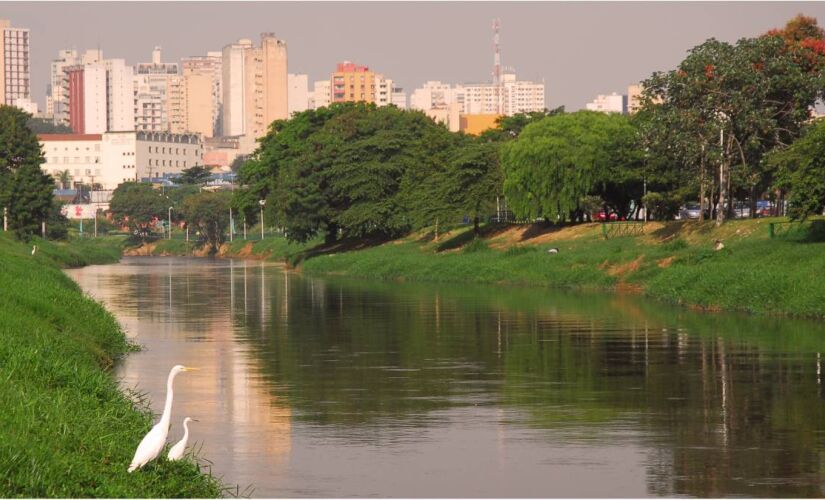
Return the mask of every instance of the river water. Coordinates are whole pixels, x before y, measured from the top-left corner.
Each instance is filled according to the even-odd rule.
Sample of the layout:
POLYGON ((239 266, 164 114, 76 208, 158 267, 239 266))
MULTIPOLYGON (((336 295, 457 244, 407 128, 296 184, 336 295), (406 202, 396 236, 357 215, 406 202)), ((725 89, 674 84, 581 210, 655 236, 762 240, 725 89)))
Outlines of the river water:
POLYGON ((559 292, 547 289, 405 284, 308 277, 273 264, 252 261, 181 258, 130 257, 117 264, 66 271, 90 295, 103 302, 144 350, 127 357, 115 370, 122 386, 148 393, 155 411, 162 411, 168 370, 177 363, 202 369, 177 376, 170 442, 182 436, 181 419, 193 416, 190 440, 212 464, 212 472, 255 497, 513 497, 770 496, 819 497, 825 496, 825 423, 820 352, 825 352, 825 326, 817 322, 720 314, 701 314, 653 303, 639 296, 559 292))

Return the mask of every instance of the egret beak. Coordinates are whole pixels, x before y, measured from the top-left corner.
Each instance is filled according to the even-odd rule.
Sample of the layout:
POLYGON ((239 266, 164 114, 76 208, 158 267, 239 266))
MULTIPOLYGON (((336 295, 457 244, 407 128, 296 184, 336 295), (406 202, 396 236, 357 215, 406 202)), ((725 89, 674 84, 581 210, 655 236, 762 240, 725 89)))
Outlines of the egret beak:
POLYGON ((199 368, 189 367, 184 367, 183 371, 196 371, 200 370, 199 368))

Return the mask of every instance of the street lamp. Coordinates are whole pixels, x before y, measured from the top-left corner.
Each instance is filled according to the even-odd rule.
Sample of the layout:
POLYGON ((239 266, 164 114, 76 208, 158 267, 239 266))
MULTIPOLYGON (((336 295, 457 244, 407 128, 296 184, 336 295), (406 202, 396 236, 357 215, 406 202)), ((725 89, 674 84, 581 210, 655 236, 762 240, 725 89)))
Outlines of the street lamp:
POLYGON ((266 203, 266 200, 261 199, 259 202, 261 213, 260 219, 261 227, 261 238, 263 241, 264 237, 264 207, 266 203))
POLYGON ((171 205, 168 209, 168 225, 169 223, 168 230, 168 239, 171 239, 171 212, 173 208, 171 205))

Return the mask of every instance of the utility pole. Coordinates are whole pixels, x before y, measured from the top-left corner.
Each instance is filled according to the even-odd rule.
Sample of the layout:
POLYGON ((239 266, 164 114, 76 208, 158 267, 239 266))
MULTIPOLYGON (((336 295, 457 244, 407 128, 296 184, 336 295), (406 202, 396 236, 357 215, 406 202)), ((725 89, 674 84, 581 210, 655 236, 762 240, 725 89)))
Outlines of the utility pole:
POLYGON ((264 238, 264 207, 266 203, 266 200, 261 199, 259 202, 261 214, 260 218, 261 228, 261 240, 265 239, 264 238))
POLYGON ((233 228, 234 230, 233 217, 232 209, 230 206, 229 211, 229 226, 230 243, 233 242, 233 228))

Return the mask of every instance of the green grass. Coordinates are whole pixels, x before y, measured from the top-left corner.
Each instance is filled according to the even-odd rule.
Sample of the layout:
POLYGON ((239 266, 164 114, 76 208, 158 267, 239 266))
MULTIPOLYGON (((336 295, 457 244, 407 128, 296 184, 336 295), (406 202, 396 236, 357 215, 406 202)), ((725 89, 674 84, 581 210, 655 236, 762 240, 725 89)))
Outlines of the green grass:
POLYGON ((119 390, 116 382, 107 371, 114 361, 131 350, 114 317, 96 302, 86 297, 75 283, 61 272, 58 265, 79 265, 112 258, 116 242, 74 242, 67 244, 37 242, 40 251, 31 257, 31 246, 19 243, 6 236, 0 236, 0 415, 0 497, 215 497, 221 495, 221 485, 217 480, 200 472, 198 466, 191 461, 172 463, 161 461, 130 475, 126 470, 137 444, 152 424, 152 417, 138 396, 132 399, 119 390))
POLYGON ((30 253, 33 245, 37 246, 36 256, 45 257, 61 267, 80 267, 92 264, 104 264, 117 262, 120 258, 126 236, 108 236, 96 238, 74 239, 64 242, 59 242, 43 240, 36 237, 27 247, 30 253))
POLYGON ((496 234, 485 240, 467 238, 465 231, 451 237, 464 243, 460 250, 437 251, 444 248, 456 248, 449 240, 438 244, 415 241, 410 238, 362 250, 318 256, 305 260, 301 267, 308 274, 333 274, 384 280, 504 284, 602 289, 635 290, 664 301, 714 310, 740 310, 754 313, 825 317, 825 245, 821 227, 786 238, 768 239, 767 220, 731 221, 718 229, 711 223, 671 223, 648 236, 602 239, 596 226, 573 239, 556 239, 550 243, 489 248, 496 240, 496 234), (714 251, 713 245, 716 238, 724 241, 725 249, 714 251), (559 254, 546 253, 551 246, 559 248, 559 254))

